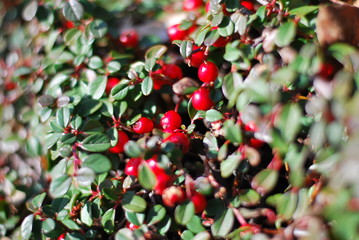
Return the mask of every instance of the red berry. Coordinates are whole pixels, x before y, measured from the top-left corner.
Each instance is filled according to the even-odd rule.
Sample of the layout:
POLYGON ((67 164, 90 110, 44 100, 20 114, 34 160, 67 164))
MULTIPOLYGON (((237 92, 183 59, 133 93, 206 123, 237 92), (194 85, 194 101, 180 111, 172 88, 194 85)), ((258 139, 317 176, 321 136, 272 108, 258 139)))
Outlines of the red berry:
POLYGON ((164 142, 171 142, 180 147, 185 154, 189 149, 190 143, 190 142, 186 134, 179 132, 175 132, 177 133, 173 133, 165 139, 164 138, 164 142))
POLYGON ((146 160, 146 161, 150 168, 155 174, 155 175, 159 175, 163 173, 165 173, 164 169, 162 169, 159 165, 157 160, 158 156, 156 155, 155 155, 150 158, 151 159, 146 160))
POLYGON ((139 166, 142 162, 143 160, 140 158, 131 158, 126 164, 125 169, 125 173, 128 175, 137 177, 138 175, 138 170, 139 166))
MULTIPOLYGON (((205 60, 205 56, 203 51, 199 51, 194 53, 189 57, 189 61, 192 67, 194 67, 198 68, 204 61, 205 60)), ((194 51, 200 48, 197 46, 193 46, 193 50, 191 51, 194 51)))
POLYGON ((205 6, 205 11, 206 13, 210 12, 210 0, 208 1, 207 2, 205 6))
POLYGON ((207 82, 213 82, 217 79, 218 75, 218 69, 216 65, 212 62, 205 62, 201 64, 198 69, 198 76, 201 81, 206 83, 207 82))
POLYGON ((203 1, 201 0, 184 0, 183 5, 183 10, 186 11, 193 11, 197 9, 203 5, 203 1))
POLYGON ((61 234, 57 239, 58 240, 64 240, 66 235, 65 233, 61 234))
POLYGON ((172 110, 166 112, 162 118, 161 119, 161 126, 165 129, 169 128, 170 129, 176 129, 180 128, 180 127, 182 123, 182 119, 180 115, 176 112, 172 110))
POLYGON ((67 21, 67 19, 64 23, 64 27, 68 29, 74 28, 75 24, 71 21, 67 21))
POLYGON ((230 43, 231 38, 229 37, 219 37, 216 41, 217 42, 213 43, 213 46, 219 48, 224 47, 226 46, 229 41, 230 43))
POLYGON ((192 96, 192 104, 195 110, 203 110, 205 111, 210 109, 214 106, 214 102, 212 100, 210 96, 210 90, 205 88, 200 88, 194 92, 192 96))
POLYGON ((166 64, 162 67, 162 71, 164 75, 172 79, 177 80, 181 79, 183 76, 182 69, 176 65, 174 64, 166 64))
MULTIPOLYGON (((244 126, 244 130, 250 132, 254 132, 258 131, 258 128, 256 124, 252 121, 250 122, 249 122, 244 126)), ((254 147, 255 148, 261 148, 259 147, 263 146, 264 142, 261 140, 253 138, 251 138, 250 141, 250 146, 254 147)))
POLYGON ((148 118, 145 117, 141 117, 133 126, 133 130, 137 133, 141 134, 151 132, 153 130, 154 126, 154 125, 153 121, 148 118))
POLYGON ((118 133, 118 141, 116 145, 108 150, 112 153, 118 154, 123 152, 124 150, 124 146, 129 140, 129 138, 125 132, 119 130, 118 133))
POLYGON ((258 128, 256 124, 254 123, 256 122, 251 121, 249 122, 244 126, 244 130, 247 131, 254 132, 258 131, 258 128))
POLYGON ((251 1, 241 1, 240 4, 244 7, 253 12, 255 12, 254 5, 251 1))
POLYGON ((169 207, 173 207, 176 205, 181 203, 185 200, 186 196, 185 195, 185 191, 180 187, 172 186, 170 187, 165 189, 162 194, 162 199, 164 204, 169 207))
POLYGON ((139 228, 140 227, 130 222, 127 222, 126 224, 126 228, 131 229, 129 230, 134 230, 139 228))
POLYGON ((171 41, 178 40, 182 40, 186 39, 188 35, 188 31, 187 30, 183 30, 179 28, 180 24, 176 24, 170 27, 169 26, 167 33, 168 31, 169 38, 171 41))
POLYGON ((172 180, 171 176, 170 176, 164 172, 156 176, 156 184, 154 188, 154 189, 157 194, 162 194, 165 189, 170 185, 171 185, 171 180, 172 180))
POLYGON ((207 201, 205 196, 200 193, 196 192, 194 192, 191 198, 191 200, 194 205, 195 209, 195 213, 198 214, 202 212, 203 212, 207 205, 207 201))
POLYGON ((328 63, 323 63, 320 65, 320 69, 318 73, 320 76, 326 79, 330 79, 333 75, 335 71, 334 66, 332 64, 328 63))
POLYGON ((133 29, 125 31, 120 35, 119 39, 121 44, 127 48, 133 48, 137 46, 138 44, 138 36, 137 32, 133 29))
POLYGON ((110 95, 112 88, 117 85, 120 81, 119 79, 114 77, 109 77, 111 78, 108 78, 105 91, 106 91, 107 94, 110 95))
POLYGON ((17 84, 13 82, 9 82, 5 84, 5 90, 9 91, 15 89, 17 86, 17 84))

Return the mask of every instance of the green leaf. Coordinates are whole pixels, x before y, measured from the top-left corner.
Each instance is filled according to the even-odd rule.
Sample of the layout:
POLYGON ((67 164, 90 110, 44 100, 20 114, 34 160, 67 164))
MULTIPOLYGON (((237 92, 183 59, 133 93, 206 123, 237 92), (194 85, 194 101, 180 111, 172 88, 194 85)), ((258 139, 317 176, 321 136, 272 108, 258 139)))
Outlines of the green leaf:
POLYGON ((252 189, 244 189, 240 191, 239 199, 242 205, 246 207, 248 207, 256 205, 260 202, 260 196, 257 192, 252 189))
POLYGON ((147 163, 143 163, 139 166, 138 173, 138 179, 140 183, 144 188, 149 190, 153 189, 156 184, 157 180, 156 181, 156 176, 152 170, 149 167, 147 163))
POLYGON ((129 89, 128 86, 129 81, 124 80, 120 80, 122 81, 114 87, 112 88, 111 93, 111 97, 112 95, 115 100, 120 100, 124 99, 127 95, 129 89))
POLYGON ((218 237, 225 237, 231 230, 233 226, 234 222, 234 216, 233 212, 231 208, 229 208, 223 212, 218 218, 215 218, 215 221, 213 225, 212 223, 211 230, 213 236, 218 237))
POLYGON ((72 179, 67 175, 61 175, 61 176, 54 179, 51 181, 49 191, 53 198, 61 197, 67 193, 69 188, 70 188, 72 181, 72 179))
POLYGON ((152 92, 153 88, 153 79, 149 76, 148 76, 144 78, 142 82, 141 87, 142 93, 146 96, 147 96, 152 92))
POLYGON ((213 122, 218 121, 222 119, 223 119, 223 117, 221 113, 222 112, 218 112, 220 111, 213 109, 211 109, 206 112, 206 120, 210 122, 213 122))
POLYGON ((79 116, 85 117, 94 113, 99 110, 102 106, 103 103, 101 101, 94 99, 83 99, 77 106, 77 112, 79 116))
POLYGON ((244 15, 238 12, 235 12, 230 16, 231 20, 234 24, 234 32, 238 32, 241 35, 245 34, 247 26, 247 16, 244 15))
POLYGON ((145 200, 141 197, 135 195, 135 192, 131 191, 129 191, 124 194, 124 197, 122 201, 122 206, 124 209, 125 210, 131 212, 142 212, 146 210, 147 204, 145 200))
POLYGON ((88 226, 92 226, 93 222, 92 209, 92 202, 88 200, 82 208, 80 214, 80 218, 81 222, 88 226))
POLYGON ((202 218, 196 215, 194 215, 191 219, 186 225, 187 229, 196 234, 206 230, 203 226, 202 223, 202 218))
POLYGON ((88 64, 89 68, 93 69, 97 69, 102 67, 103 65, 102 59, 101 58, 97 56, 94 56, 90 58, 88 64))
POLYGON ((252 181, 251 185, 253 189, 255 189, 258 193, 262 195, 267 193, 271 191, 275 186, 277 183, 277 182, 279 175, 278 171, 277 171, 270 169, 265 169, 256 174, 256 175, 252 180, 252 181))
POLYGON ((53 219, 49 218, 46 218, 45 221, 42 222, 42 230, 45 236, 51 237, 58 234, 55 233, 58 231, 56 231, 58 227, 56 223, 53 219))
POLYGON ((97 19, 93 21, 89 24, 89 29, 91 33, 92 33, 95 38, 101 38, 105 36, 108 30, 108 28, 107 23, 102 20, 98 19, 97 19))
POLYGON ((22 239, 26 240, 30 239, 31 234, 32 232, 34 216, 35 215, 31 214, 24 218, 24 219, 21 224, 21 235, 22 239))
POLYGON ((89 134, 95 134, 104 132, 104 127, 101 122, 95 119, 88 119, 90 120, 86 121, 82 129, 84 133, 89 134))
POLYGON ((36 0, 32 0, 26 5, 22 12, 22 18, 26 21, 31 21, 35 16, 38 9, 38 2, 36 0))
POLYGON ((70 219, 64 219, 66 220, 62 220, 61 223, 71 230, 76 231, 80 230, 81 229, 79 225, 77 223, 70 219))
POLYGON ((89 95, 90 95, 95 99, 99 99, 102 97, 106 87, 107 81, 107 77, 105 76, 98 76, 94 81, 90 83, 89 88, 89 95))
POLYGON ((34 212, 36 212, 41 206, 46 196, 46 193, 42 193, 38 195, 33 198, 27 205, 28 209, 29 209, 34 212))
POLYGON ((56 113, 56 120, 60 127, 65 128, 68 126, 70 120, 71 114, 69 109, 65 107, 63 108, 59 108, 56 113))
POLYGON ((210 26, 206 26, 201 29, 201 30, 197 32, 197 34, 195 38, 195 44, 198 46, 202 45, 202 43, 203 43, 205 39, 207 34, 210 30, 211 29, 210 26))
POLYGON ((91 186, 91 185, 95 178, 95 172, 91 168, 85 167, 81 167, 83 168, 80 168, 76 177, 78 182, 80 186, 91 186))
POLYGON ((210 240, 211 238, 210 232, 209 234, 207 231, 202 231, 204 232, 201 232, 195 235, 193 239, 194 240, 210 240))
POLYGON ((140 213, 130 212, 126 211, 125 214, 126 217, 128 221, 132 223, 137 226, 139 226, 143 223, 145 216, 145 214, 144 213, 140 213))
POLYGON ((154 58, 158 59, 163 56, 166 51, 167 51, 167 47, 164 45, 155 45, 146 51, 145 56, 146 61, 147 59, 154 58))
POLYGON ((164 218, 166 214, 166 208, 159 204, 156 205, 150 209, 147 216, 146 221, 148 225, 152 225, 156 224, 164 219, 164 218))
POLYGON ((237 143, 238 144, 242 142, 242 135, 240 127, 237 123, 236 125, 233 120, 227 120, 224 124, 224 132, 225 138, 229 140, 233 143, 237 143))
POLYGON ((185 225, 190 222, 195 213, 195 210, 194 205, 192 201, 188 201, 184 203, 181 203, 183 204, 177 206, 175 210, 175 219, 177 223, 181 225, 185 225))
POLYGON ((294 39, 296 35, 296 24, 293 22, 285 22, 285 23, 281 25, 278 29, 278 32, 276 36, 275 42, 277 46, 282 47, 288 46, 294 39))
POLYGON ((315 11, 319 9, 319 6, 304 6, 296 8, 290 10, 289 13, 292 15, 296 15, 296 17, 301 18, 310 13, 315 11))
POLYGON ((111 163, 109 159, 105 156, 101 154, 99 154, 95 153, 97 154, 92 154, 87 156, 84 160, 82 165, 85 167, 87 167, 91 168, 94 172, 98 174, 102 173, 107 172, 112 168, 111 163))
POLYGON ((194 238, 194 234, 190 231, 188 230, 186 230, 182 232, 181 236, 181 240, 192 240, 194 238))
POLYGON ((101 221, 102 225, 104 228, 105 232, 109 234, 113 233, 113 232, 115 228, 115 209, 114 209, 110 208, 112 209, 107 210, 103 216, 102 217, 101 221))
POLYGON ((79 21, 83 18, 84 10, 82 5, 76 0, 70 0, 65 2, 63 10, 63 14, 67 20, 75 22, 79 21))
POLYGON ((193 47, 193 45, 192 41, 186 40, 184 41, 182 41, 180 48, 180 52, 183 58, 187 58, 191 56, 193 47))
POLYGON ((101 152, 106 150, 110 148, 110 141, 106 134, 94 134, 85 138, 82 143, 81 146, 82 149, 92 152, 101 152))
POLYGON ((172 219, 168 216, 166 215, 164 219, 160 222, 157 225, 158 232, 162 235, 165 235, 168 231, 170 228, 172 223, 172 219))
POLYGON ((284 194, 279 198, 279 201, 276 207, 278 215, 282 218, 282 219, 287 220, 291 219, 293 214, 297 207, 298 201, 298 194, 291 191, 284 194))
POLYGON ((230 155, 227 159, 222 162, 221 163, 220 169, 221 171, 221 176, 224 178, 226 178, 232 175, 235 170, 236 170, 240 163, 242 158, 241 154, 237 153, 233 153, 235 154, 230 155))
POLYGON ((135 240, 137 239, 133 231, 127 228, 123 228, 119 230, 115 235, 115 240, 135 240))
POLYGON ((121 68, 121 63, 120 63, 116 61, 110 61, 107 65, 107 70, 109 73, 113 73, 118 72, 121 68))
POLYGON ((278 122, 277 126, 281 131, 281 132, 285 139, 289 142, 293 141, 293 140, 300 129, 301 120, 302 114, 301 109, 298 104, 294 103, 290 103, 292 104, 286 104, 281 113, 279 122, 278 122))
POLYGON ((138 157, 140 156, 142 152, 141 148, 138 143, 132 140, 131 140, 127 142, 124 147, 125 152, 129 157, 134 158, 138 157))
POLYGON ((220 26, 219 24, 218 32, 221 36, 226 37, 231 36, 234 32, 234 25, 230 18, 225 16, 221 22, 220 26))

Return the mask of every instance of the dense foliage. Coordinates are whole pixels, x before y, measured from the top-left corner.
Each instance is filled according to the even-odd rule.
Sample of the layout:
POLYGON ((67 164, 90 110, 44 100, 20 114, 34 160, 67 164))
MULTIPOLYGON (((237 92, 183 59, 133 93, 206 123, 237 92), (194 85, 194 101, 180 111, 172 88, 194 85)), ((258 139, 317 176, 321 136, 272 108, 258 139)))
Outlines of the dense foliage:
POLYGON ((359 235, 359 162, 357 158, 359 142, 359 55, 356 47, 345 43, 319 44, 316 29, 318 1, 305 0, 251 1, 233 0, 135 1, 79 0, 57 1, 46 0, 10 1, 0 1, 0 86, 0 237, 15 239, 250 239, 357 239, 359 235))

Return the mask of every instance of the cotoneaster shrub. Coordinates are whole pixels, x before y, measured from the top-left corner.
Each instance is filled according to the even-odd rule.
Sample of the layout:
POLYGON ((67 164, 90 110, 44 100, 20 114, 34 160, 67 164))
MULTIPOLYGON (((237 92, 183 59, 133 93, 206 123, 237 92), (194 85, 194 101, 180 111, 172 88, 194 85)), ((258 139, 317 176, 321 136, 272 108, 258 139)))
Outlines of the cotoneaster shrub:
POLYGON ((356 47, 340 42, 325 47, 318 44, 315 25, 319 1, 240 1, 236 0, 186 1, 34 1, 1 1, 1 37, 0 150, 0 236, 16 239, 310 239, 356 239, 358 235, 358 123, 358 52, 356 47))

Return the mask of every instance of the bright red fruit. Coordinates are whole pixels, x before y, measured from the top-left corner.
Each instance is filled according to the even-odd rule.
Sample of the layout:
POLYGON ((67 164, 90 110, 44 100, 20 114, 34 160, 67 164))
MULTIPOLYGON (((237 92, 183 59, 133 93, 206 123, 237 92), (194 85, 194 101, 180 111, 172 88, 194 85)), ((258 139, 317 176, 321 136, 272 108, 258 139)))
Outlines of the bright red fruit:
POLYGON ((105 90, 108 95, 110 94, 113 87, 117 85, 120 81, 119 79, 114 77, 109 77, 111 78, 108 78, 106 86, 106 89, 105 90))
POLYGON ((229 41, 230 43, 231 38, 229 37, 219 37, 215 43, 213 43, 213 46, 219 48, 224 47, 226 46, 229 41))
POLYGON ((128 48, 133 48, 137 46, 138 44, 138 36, 137 32, 133 29, 125 31, 120 35, 119 40, 122 45, 128 48))
MULTIPOLYGON (((190 59, 188 59, 192 67, 196 67, 197 68, 204 62, 205 58, 204 52, 202 51, 197 51, 199 52, 192 53, 192 55, 188 58, 190 59)), ((193 46, 192 52, 193 51, 195 51, 199 49, 199 47, 197 46, 193 46)))
POLYGON ((178 40, 182 40, 186 39, 188 35, 188 32, 189 31, 180 29, 180 24, 176 24, 168 28, 167 33, 168 31, 169 38, 171 41, 178 40))
POLYGON ((210 96, 210 90, 205 88, 200 88, 194 92, 192 96, 192 106, 197 110, 203 110, 205 111, 210 109, 214 106, 214 102, 212 100, 210 96))
POLYGON ((64 23, 64 27, 68 29, 74 28, 75 24, 71 21, 67 21, 67 19, 64 23))
POLYGON ((179 132, 175 132, 177 133, 173 133, 165 139, 164 138, 164 142, 171 142, 180 147, 185 154, 189 149, 190 143, 190 142, 186 134, 179 132))
POLYGON ((201 0, 184 0, 183 5, 183 10, 186 11, 193 11, 197 9, 203 5, 203 1, 201 0))
POLYGON ((240 4, 244 7, 253 12, 255 12, 254 5, 251 1, 241 1, 240 4))
POLYGON ((182 123, 182 119, 180 115, 176 112, 172 110, 166 112, 162 118, 161 117, 161 122, 160 122, 163 129, 172 129, 172 130, 180 128, 180 127, 182 123))
POLYGON ((58 240, 64 240, 66 235, 65 233, 61 234, 57 239, 58 240))
POLYGON ((165 173, 164 169, 162 169, 159 165, 157 160, 158 156, 159 155, 155 155, 150 158, 151 159, 146 160, 146 161, 150 168, 155 174, 155 175, 159 175, 165 173))
POLYGON ((177 80, 181 79, 183 76, 182 70, 181 68, 174 64, 164 64, 162 68, 162 71, 164 75, 172 79, 177 80))
POLYGON ((202 212, 203 212, 207 205, 207 201, 205 196, 200 193, 196 192, 194 192, 191 198, 191 200, 194 205, 195 209, 195 213, 198 214, 202 212))
POLYGON ((170 176, 164 172, 156 176, 156 184, 154 188, 155 192, 158 194, 162 194, 165 189, 171 184, 171 180, 172 180, 171 176, 170 176))
POLYGON ((127 222, 126 224, 126 228, 131 229, 129 230, 134 230, 139 228, 140 227, 130 222, 127 222))
POLYGON ((129 140, 129 139, 128 135, 124 132, 119 130, 118 133, 118 140, 117 145, 109 149, 110 152, 115 154, 122 153, 124 150, 124 146, 129 140))
POLYGON ((140 158, 131 158, 126 164, 125 169, 125 173, 128 175, 137 177, 138 175, 138 170, 139 166, 142 162, 143 160, 140 158))
POLYGON ((330 79, 335 71, 334 66, 332 64, 328 63, 322 63, 320 66, 320 68, 318 74, 322 77, 326 79, 330 79))
POLYGON ((141 117, 133 126, 133 130, 137 133, 141 134, 151 132, 153 130, 154 126, 154 125, 153 121, 148 118, 145 117, 141 117))
POLYGON ((198 75, 199 79, 203 82, 213 82, 217 79, 218 75, 218 69, 216 65, 212 62, 205 62, 201 64, 198 69, 198 75))
MULTIPOLYGON (((245 131, 254 132, 258 131, 258 127, 256 125, 252 120, 251 122, 249 122, 245 125, 244 129, 245 131)), ((250 146, 254 147, 255 148, 261 148, 259 147, 263 146, 264 142, 258 139, 252 138, 250 140, 250 146)))
POLYGON ((186 198, 185 191, 180 187, 175 186, 171 186, 171 187, 165 189, 162 194, 162 199, 164 204, 169 207, 173 207, 178 204, 182 203, 185 199, 186 198))

